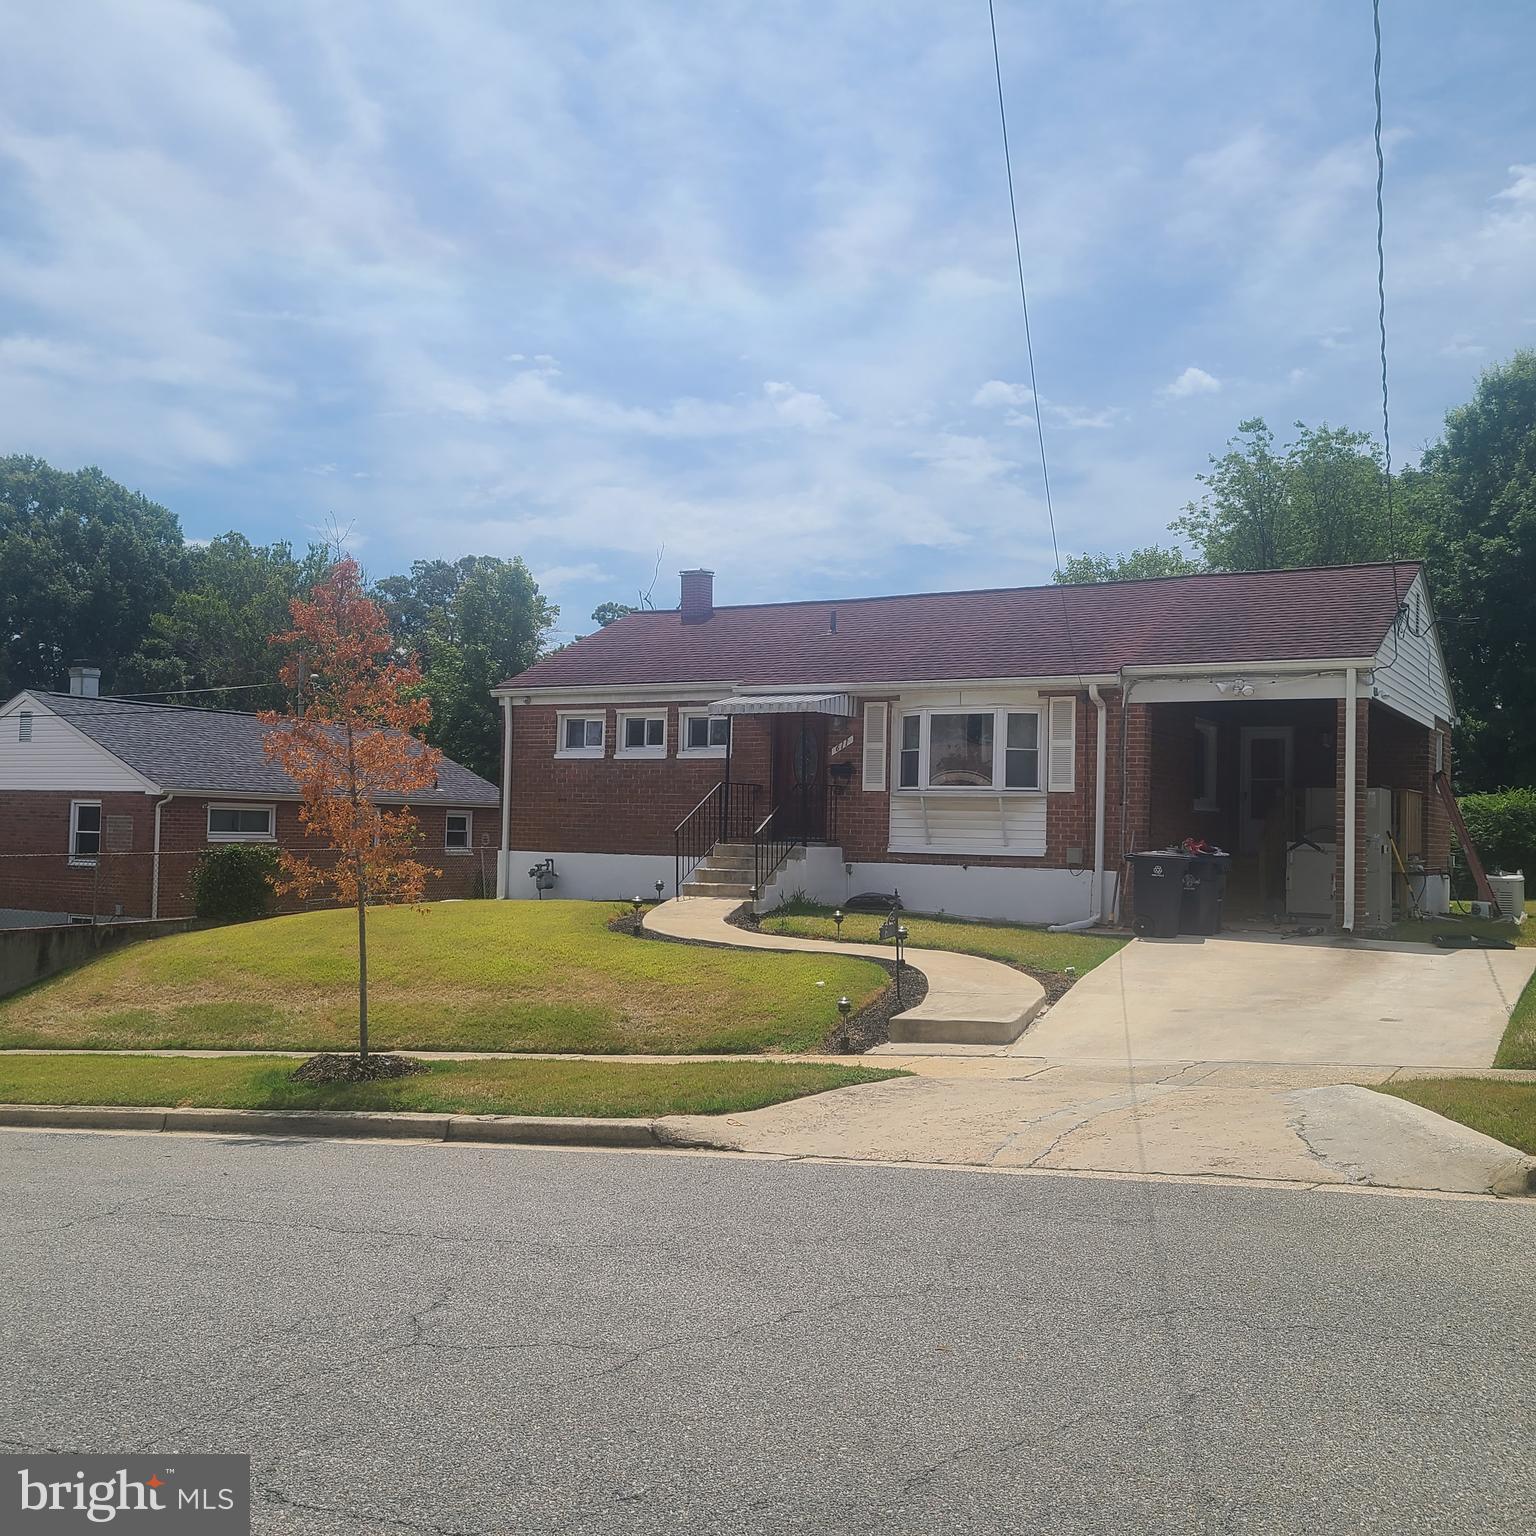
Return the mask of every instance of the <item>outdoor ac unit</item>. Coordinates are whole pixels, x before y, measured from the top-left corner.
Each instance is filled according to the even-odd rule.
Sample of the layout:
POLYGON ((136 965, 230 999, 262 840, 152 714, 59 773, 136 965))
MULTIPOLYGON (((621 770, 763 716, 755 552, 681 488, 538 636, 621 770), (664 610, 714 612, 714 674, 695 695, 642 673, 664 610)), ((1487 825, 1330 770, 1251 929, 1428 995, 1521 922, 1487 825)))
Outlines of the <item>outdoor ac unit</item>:
POLYGON ((1497 901, 1499 915, 1518 924, 1525 919, 1525 889, 1523 873, 1511 874, 1491 874, 1488 878, 1497 901))

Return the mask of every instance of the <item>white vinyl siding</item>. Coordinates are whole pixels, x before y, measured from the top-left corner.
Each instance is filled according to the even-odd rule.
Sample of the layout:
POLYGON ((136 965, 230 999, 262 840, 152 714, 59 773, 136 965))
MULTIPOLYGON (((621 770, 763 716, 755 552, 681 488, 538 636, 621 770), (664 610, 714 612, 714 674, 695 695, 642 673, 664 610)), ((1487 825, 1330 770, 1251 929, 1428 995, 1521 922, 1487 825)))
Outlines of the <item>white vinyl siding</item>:
POLYGON ((942 790, 891 795, 890 851, 908 853, 947 853, 985 855, 1042 856, 1046 845, 1046 802, 1043 795, 1013 792, 974 792, 960 795, 942 790))
POLYGON ((225 804, 209 804, 207 811, 207 837, 209 842, 231 842, 272 841, 275 837, 275 808, 269 805, 225 804))
POLYGON ((1417 576, 1405 594, 1406 613, 1387 636, 1377 656, 1375 671, 1375 694, 1381 703, 1428 727, 1437 719, 1451 721, 1453 707, 1446 668, 1434 627, 1434 621, 1422 575, 1417 576))
POLYGON ((863 733, 862 788, 866 791, 883 791, 886 786, 889 708, 886 703, 869 703, 864 706, 863 733))
POLYGON ((1071 792, 1075 789, 1076 725, 1076 699, 1069 697, 1058 697, 1050 699, 1048 708, 1049 738, 1048 787, 1051 792, 1071 792))
POLYGON ((70 787, 93 794, 115 791, 143 791, 157 787, 77 729, 68 718, 69 699, 56 699, 56 709, 24 693, 11 702, 0 733, 0 790, 57 790, 70 787), (23 739, 19 717, 23 712, 32 715, 30 739, 23 739))

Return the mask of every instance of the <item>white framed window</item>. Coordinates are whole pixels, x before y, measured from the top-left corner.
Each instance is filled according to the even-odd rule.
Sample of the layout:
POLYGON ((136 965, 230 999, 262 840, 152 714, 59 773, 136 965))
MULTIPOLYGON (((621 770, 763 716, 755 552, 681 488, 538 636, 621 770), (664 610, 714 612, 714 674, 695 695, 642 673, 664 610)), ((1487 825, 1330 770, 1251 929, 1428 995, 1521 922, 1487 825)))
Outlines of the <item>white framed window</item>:
POLYGON ((211 842, 275 841, 275 807, 268 805, 232 804, 209 804, 207 811, 207 839, 211 842))
POLYGON ((628 758, 665 758, 667 750, 667 720, 664 712, 620 711, 617 718, 617 740, 615 756, 628 758))
POLYGON ((697 757, 725 757, 730 736, 730 722, 727 716, 711 716, 707 710, 696 709, 680 711, 680 727, 681 739, 679 755, 697 757))
POLYGON ((903 790, 1040 792, 1041 788, 1041 710, 1033 707, 1022 709, 959 710, 935 709, 904 712, 900 718, 898 788, 903 790))
POLYGON ((1218 788, 1218 754, 1219 728, 1216 722, 1197 718, 1194 725, 1196 735, 1194 785, 1194 809, 1198 811, 1219 811, 1218 788))
POLYGON ((102 806, 100 801, 72 801, 70 812, 69 857, 71 863, 94 865, 101 848, 102 828, 102 806))
POLYGON ((556 756, 571 758, 599 758, 604 755, 605 739, 605 715, 601 713, 561 713, 558 717, 556 756))
POLYGON ((445 817, 445 851, 452 853, 468 853, 472 851, 472 813, 468 811, 448 811, 445 817))

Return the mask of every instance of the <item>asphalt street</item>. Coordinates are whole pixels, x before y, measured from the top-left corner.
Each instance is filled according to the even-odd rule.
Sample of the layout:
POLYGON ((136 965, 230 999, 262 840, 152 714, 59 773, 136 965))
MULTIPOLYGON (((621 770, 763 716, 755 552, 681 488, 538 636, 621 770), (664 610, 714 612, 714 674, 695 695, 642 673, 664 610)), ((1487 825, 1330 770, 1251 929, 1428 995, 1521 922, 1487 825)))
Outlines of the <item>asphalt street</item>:
POLYGON ((1529 1532, 1532 1434, 1536 1429, 1536 1204, 700 1156, 137 1135, 0 1132, 0 1442, 24 1450, 250 1453, 259 1533, 529 1532, 1094 1533, 1529 1532))

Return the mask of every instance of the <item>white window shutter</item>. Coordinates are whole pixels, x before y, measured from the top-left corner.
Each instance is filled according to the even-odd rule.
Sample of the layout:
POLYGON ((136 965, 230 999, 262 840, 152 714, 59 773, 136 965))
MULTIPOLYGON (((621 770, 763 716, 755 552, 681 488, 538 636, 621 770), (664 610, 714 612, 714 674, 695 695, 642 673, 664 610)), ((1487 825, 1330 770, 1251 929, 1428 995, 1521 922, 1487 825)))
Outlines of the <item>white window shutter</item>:
POLYGON ((1073 697, 1056 697, 1049 700, 1048 789, 1052 792, 1072 792, 1075 787, 1075 723, 1076 701, 1073 697))
POLYGON ((862 765, 862 788, 867 791, 882 791, 886 786, 888 743, 888 705, 884 703, 867 703, 864 708, 863 758, 862 765))

